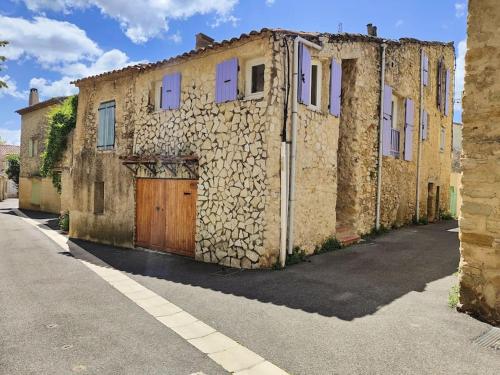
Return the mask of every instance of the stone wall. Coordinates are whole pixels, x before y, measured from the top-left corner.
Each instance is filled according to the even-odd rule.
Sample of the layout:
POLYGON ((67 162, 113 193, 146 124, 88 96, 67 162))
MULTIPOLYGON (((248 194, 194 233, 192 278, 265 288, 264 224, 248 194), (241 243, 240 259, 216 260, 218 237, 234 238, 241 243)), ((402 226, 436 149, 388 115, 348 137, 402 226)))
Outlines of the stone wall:
POLYGON ((463 147, 462 166, 463 170, 462 187, 463 202, 460 223, 461 254, 460 273, 460 306, 462 310, 478 316, 494 324, 500 324, 500 155, 499 151, 500 133, 500 114, 498 110, 500 106, 500 77, 498 73, 500 69, 500 41, 498 37, 498 26, 500 22, 500 8, 496 0, 469 0, 468 35, 466 61, 465 93, 463 100, 463 147))

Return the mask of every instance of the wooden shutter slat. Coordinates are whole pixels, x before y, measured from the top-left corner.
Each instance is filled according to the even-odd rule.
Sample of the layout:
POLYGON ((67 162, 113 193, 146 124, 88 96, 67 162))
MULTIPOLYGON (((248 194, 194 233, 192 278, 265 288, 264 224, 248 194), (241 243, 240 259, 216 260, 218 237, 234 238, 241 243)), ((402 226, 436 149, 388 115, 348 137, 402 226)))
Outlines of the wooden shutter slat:
POLYGON ((406 100, 405 123, 405 141, 404 160, 411 161, 413 154, 413 135, 414 113, 414 103, 412 99, 408 98, 406 100))
POLYGON ((389 85, 384 85, 384 93, 383 91, 384 99, 383 117, 382 136, 382 152, 385 157, 391 155, 390 151, 391 147, 391 140, 392 118, 392 87, 388 86, 389 85))
POLYGON ((298 79, 299 83, 298 90, 298 101, 303 104, 310 105, 311 87, 311 56, 309 51, 306 46, 301 43, 299 45, 299 60, 298 79))

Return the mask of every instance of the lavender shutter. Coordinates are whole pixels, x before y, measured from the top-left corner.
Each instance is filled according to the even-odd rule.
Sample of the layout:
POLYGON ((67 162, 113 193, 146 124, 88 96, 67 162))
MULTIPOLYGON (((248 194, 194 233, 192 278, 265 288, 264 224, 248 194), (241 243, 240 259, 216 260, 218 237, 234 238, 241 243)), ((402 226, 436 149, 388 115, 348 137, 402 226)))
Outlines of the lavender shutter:
POLYGON ((445 115, 448 116, 449 114, 449 94, 450 78, 450 70, 448 69, 446 70, 445 83, 445 115))
POLYGON ((335 116, 339 118, 341 111, 341 91, 342 71, 341 66, 336 60, 332 60, 331 65, 331 74, 330 91, 331 89, 330 96, 330 113, 335 116))
POLYGON ((168 74, 163 77, 162 87, 161 108, 166 109, 178 109, 180 106, 180 99, 181 77, 181 73, 174 73, 172 74, 168 74))
POLYGON ((310 104, 311 84, 311 57, 310 53, 307 48, 301 42, 299 45, 299 53, 298 82, 298 101, 303 104, 308 105, 310 104))
POLYGON ((216 68, 216 102, 219 103, 235 100, 237 99, 238 87, 238 61, 236 57, 218 64, 216 68))
POLYGON ((422 120, 421 118, 422 125, 421 123, 422 128, 422 132, 421 136, 422 140, 423 140, 427 139, 428 123, 428 113, 424 110, 422 110, 422 120))
POLYGON ((404 160, 411 161, 413 153, 413 136, 414 114, 414 103, 412 99, 406 98, 405 125, 405 143, 404 156, 404 160))
POLYGON ((384 91, 383 93, 384 97, 383 118, 382 135, 382 152, 384 156, 391 156, 391 141, 392 119, 392 87, 384 84, 384 91))
POLYGON ((423 53, 422 60, 422 68, 423 82, 424 86, 428 86, 429 74, 429 56, 428 58, 427 54, 423 53))

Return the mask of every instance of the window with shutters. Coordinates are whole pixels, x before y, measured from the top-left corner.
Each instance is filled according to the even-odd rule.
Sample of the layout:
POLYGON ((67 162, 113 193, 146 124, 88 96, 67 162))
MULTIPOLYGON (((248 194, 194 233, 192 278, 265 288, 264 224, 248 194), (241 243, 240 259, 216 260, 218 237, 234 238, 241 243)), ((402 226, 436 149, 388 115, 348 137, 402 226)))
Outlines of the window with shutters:
POLYGON ((390 153, 392 156, 399 157, 400 155, 401 126, 400 122, 401 118, 399 115, 400 102, 402 99, 397 96, 393 94, 391 102, 391 121, 390 144, 390 153))
POLYGON ((114 148, 115 142, 115 101, 108 101, 100 104, 98 112, 97 146, 98 150, 109 150, 114 148))
POLYGON ((34 138, 30 138, 32 139, 29 139, 28 148, 28 156, 31 157, 36 157, 38 154, 38 140, 34 138))
POLYGON ((215 95, 216 103, 222 103, 230 101, 238 100, 238 75, 239 67, 237 58, 233 58, 224 61, 216 65, 216 80, 215 95))
POLYGON ((310 78, 311 76, 310 95, 310 107, 314 109, 321 109, 321 92, 322 74, 322 70, 321 63, 317 61, 313 61, 311 65, 311 73, 310 78))
POLYGON ((264 93, 265 73, 265 62, 264 58, 256 58, 246 62, 245 75, 245 98, 252 99, 258 98, 262 97, 264 93))

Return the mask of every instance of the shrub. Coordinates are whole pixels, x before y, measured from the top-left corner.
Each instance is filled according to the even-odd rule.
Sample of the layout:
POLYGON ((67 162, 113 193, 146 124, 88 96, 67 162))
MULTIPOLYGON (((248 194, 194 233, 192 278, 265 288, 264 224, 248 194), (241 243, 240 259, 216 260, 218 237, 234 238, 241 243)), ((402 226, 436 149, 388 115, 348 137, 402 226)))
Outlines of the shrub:
POLYGON ((19 155, 15 154, 11 154, 6 156, 7 166, 6 173, 9 179, 13 180, 16 185, 17 187, 19 183, 20 165, 20 159, 19 155))
POLYGON ((67 232, 69 231, 69 214, 68 212, 64 212, 59 218, 59 226, 62 231, 67 232))
POLYGON ((454 285, 450 290, 449 292, 448 299, 448 306, 453 309, 456 308, 459 302, 459 287, 458 285, 454 285))
POLYGON ((440 213, 440 218, 443 220, 452 220, 455 218, 451 215, 452 214, 448 212, 444 212, 444 211, 440 213))
POLYGON ((314 252, 316 254, 320 254, 337 250, 342 248, 342 246, 340 242, 334 237, 329 237, 320 245, 322 246, 317 246, 314 252))
POLYGON ((292 254, 287 254, 286 261, 286 265, 291 265, 303 262, 307 260, 307 256, 305 250, 301 249, 300 247, 296 246, 293 250, 292 254))
POLYGON ((40 174, 44 177, 51 177, 53 184, 60 193, 61 190, 61 183, 60 174, 56 169, 58 164, 61 160, 64 152, 67 146, 67 136, 76 125, 76 121, 78 98, 76 95, 68 98, 61 104, 53 108, 48 115, 48 134, 45 151, 41 154, 41 163, 40 174))

